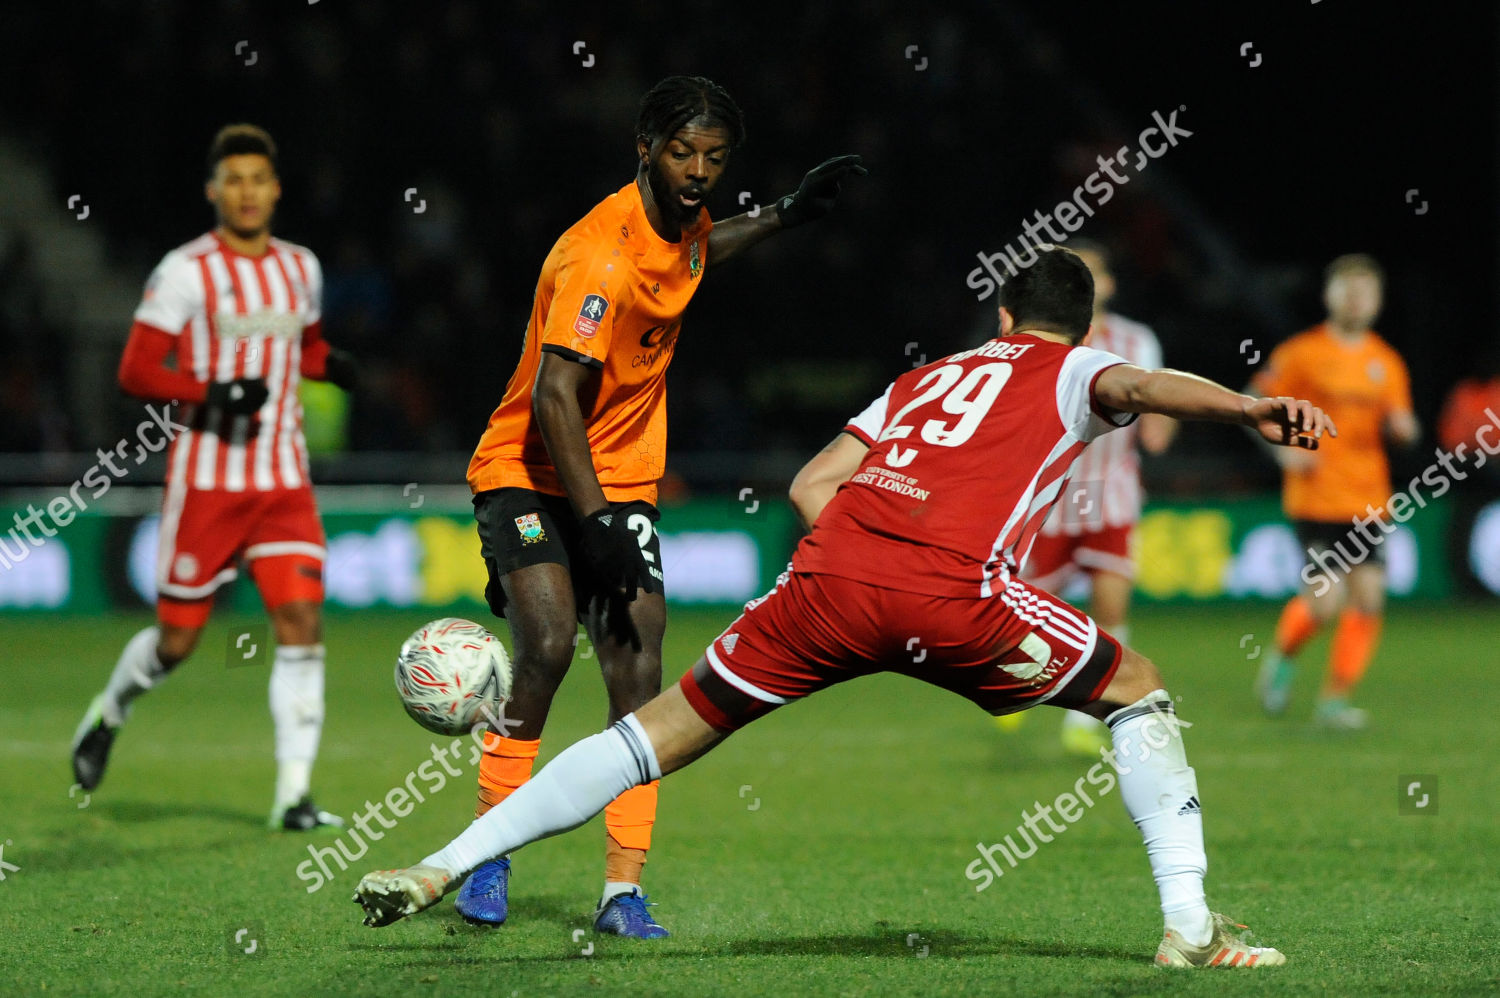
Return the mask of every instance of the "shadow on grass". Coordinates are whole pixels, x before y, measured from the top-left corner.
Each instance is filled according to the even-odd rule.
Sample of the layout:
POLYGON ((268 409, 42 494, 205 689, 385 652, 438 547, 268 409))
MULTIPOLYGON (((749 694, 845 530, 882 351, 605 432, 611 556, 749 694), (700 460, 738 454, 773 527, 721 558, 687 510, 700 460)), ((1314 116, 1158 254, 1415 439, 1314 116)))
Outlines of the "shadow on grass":
POLYGON ((920 948, 926 947, 927 959, 946 960, 985 957, 1050 957, 1072 959, 1086 958, 1139 963, 1146 957, 1140 950, 945 931, 928 931, 908 945, 905 934, 882 930, 863 934, 837 933, 823 935, 740 938, 731 940, 678 938, 661 943, 619 942, 590 933, 584 939, 596 942, 593 954, 585 958, 578 951, 538 953, 535 937, 517 937, 516 951, 490 950, 471 956, 456 954, 450 942, 392 942, 389 938, 351 945, 354 950, 401 951, 406 964, 488 963, 499 960, 519 962, 566 962, 584 959, 606 961, 631 960, 640 958, 701 960, 706 956, 737 957, 784 957, 793 956, 883 958, 893 960, 921 959, 920 948), (415 955, 424 951, 432 951, 430 959, 415 955))
POLYGON ((106 862, 115 866, 127 861, 181 853, 185 844, 178 835, 164 842, 160 836, 146 836, 150 841, 141 842, 136 834, 151 832, 151 826, 177 820, 200 820, 209 826, 193 832, 190 849, 202 852, 232 848, 247 841, 245 831, 253 828, 268 836, 276 833, 266 832, 265 816, 215 805, 188 802, 127 800, 119 801, 97 801, 76 813, 87 818, 81 821, 59 821, 48 823, 48 847, 30 854, 40 869, 61 872, 93 870, 106 862))
POLYGON ((176 819, 199 819, 230 825, 266 828, 266 813, 234 809, 217 804, 182 800, 125 800, 119 801, 101 800, 89 809, 94 816, 115 820, 129 824, 145 824, 176 819))

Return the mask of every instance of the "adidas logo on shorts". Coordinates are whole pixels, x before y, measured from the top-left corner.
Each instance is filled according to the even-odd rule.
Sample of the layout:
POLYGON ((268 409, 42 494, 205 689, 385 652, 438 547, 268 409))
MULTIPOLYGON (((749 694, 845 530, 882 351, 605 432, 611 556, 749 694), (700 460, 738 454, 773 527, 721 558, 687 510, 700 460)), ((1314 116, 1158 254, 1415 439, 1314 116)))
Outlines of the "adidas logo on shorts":
POLYGON ((1197 797, 1194 795, 1176 812, 1180 816, 1194 813, 1201 814, 1201 808, 1197 797))

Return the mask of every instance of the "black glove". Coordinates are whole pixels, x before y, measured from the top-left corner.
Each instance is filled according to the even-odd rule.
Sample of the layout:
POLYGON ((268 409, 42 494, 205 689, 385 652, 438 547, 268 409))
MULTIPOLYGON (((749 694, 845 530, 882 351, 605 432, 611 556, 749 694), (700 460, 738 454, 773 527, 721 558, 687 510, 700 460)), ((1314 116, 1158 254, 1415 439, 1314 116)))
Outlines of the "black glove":
POLYGON ((646 566, 634 533, 627 526, 623 518, 616 517, 611 509, 605 508, 583 518, 580 524, 580 546, 584 555, 599 576, 620 596, 629 601, 634 600, 646 577, 646 566))
POLYGON ((778 204, 778 214, 782 227, 786 229, 823 217, 833 208, 843 180, 851 174, 864 175, 869 172, 861 165, 861 156, 854 154, 831 158, 806 174, 797 191, 782 198, 778 204))
POLYGON ((330 349, 325 362, 325 380, 348 392, 354 392, 359 379, 359 364, 350 353, 337 349, 330 349))
POLYGON ((248 415, 257 412, 266 401, 270 393, 262 378, 242 378, 227 382, 215 382, 208 385, 205 401, 209 406, 217 407, 230 415, 248 415))

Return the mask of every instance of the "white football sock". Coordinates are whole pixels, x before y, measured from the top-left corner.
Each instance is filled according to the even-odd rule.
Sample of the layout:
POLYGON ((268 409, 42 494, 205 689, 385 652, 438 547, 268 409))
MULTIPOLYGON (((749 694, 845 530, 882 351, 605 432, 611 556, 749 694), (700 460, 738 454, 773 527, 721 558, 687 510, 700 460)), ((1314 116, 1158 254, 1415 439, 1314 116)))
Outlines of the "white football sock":
POLYGON ((605 731, 574 743, 437 853, 422 859, 421 864, 448 870, 457 879, 484 862, 542 838, 564 832, 585 823, 626 790, 662 777, 656 754, 643 728, 632 712, 605 731))
POLYGON ((641 888, 638 883, 610 881, 606 881, 599 905, 600 909, 612 898, 623 893, 641 893, 641 888))
POLYGON ((269 686, 269 702, 275 730, 275 756, 278 768, 274 805, 279 810, 295 805, 309 792, 312 766, 317 754, 324 714, 324 645, 277 646, 269 686))
POLYGON ((1196 776, 1187 759, 1173 704, 1164 690, 1156 690, 1129 706, 1113 712, 1107 720, 1111 730, 1122 801, 1143 835, 1153 874, 1159 890, 1166 927, 1178 931, 1190 945, 1204 946, 1212 936, 1212 921, 1204 895, 1203 880, 1207 870, 1196 776))
POLYGON ((115 728, 122 724, 128 715, 131 701, 145 691, 154 687, 169 672, 157 655, 160 632, 158 627, 151 626, 137 633, 127 643, 116 664, 104 691, 103 712, 105 723, 115 728))

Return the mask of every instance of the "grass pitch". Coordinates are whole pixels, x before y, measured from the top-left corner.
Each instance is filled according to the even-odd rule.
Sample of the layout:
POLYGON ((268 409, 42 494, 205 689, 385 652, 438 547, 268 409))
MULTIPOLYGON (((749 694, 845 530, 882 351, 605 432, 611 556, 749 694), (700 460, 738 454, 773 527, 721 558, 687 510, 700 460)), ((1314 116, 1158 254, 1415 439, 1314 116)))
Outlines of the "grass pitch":
MULTIPOLYGON (((227 666, 232 618, 213 621, 197 656, 137 706, 99 791, 70 793, 68 738, 123 642, 145 619, 0 618, 7 663, 0 732, 0 995, 209 995, 896 994, 1479 994, 1500 991, 1500 967, 1491 924, 1500 902, 1494 871, 1499 730, 1487 695, 1500 641, 1500 614, 1493 605, 1396 608, 1360 701, 1374 716, 1371 732, 1338 738, 1313 731, 1307 721, 1327 639, 1309 648, 1291 716, 1265 720, 1250 699, 1254 645, 1268 643, 1275 607, 1246 606, 1141 610, 1133 624, 1142 650, 1158 661, 1178 702, 1204 805, 1211 902, 1287 953, 1289 966, 1263 972, 1167 973, 1150 964, 1161 922, 1143 848, 1114 793, 983 892, 963 874, 977 847, 1014 832, 1023 811, 1070 788, 1090 764, 1060 753, 1056 711, 1037 710, 1018 733, 1004 734, 964 701, 894 676, 858 681, 772 714, 665 784, 646 886, 673 938, 650 943, 593 936, 588 919, 602 884, 603 820, 516 854, 509 923, 496 931, 465 925, 448 903, 383 930, 364 929, 349 895, 364 870, 411 864, 459 832, 473 811, 473 770, 466 745, 451 764, 459 770, 343 872, 312 893, 297 867, 336 838, 272 834, 264 828, 273 775, 265 664, 227 666)), ((411 614, 363 613, 329 620, 328 716, 314 785, 321 805, 346 816, 394 788, 451 741, 426 734, 402 714, 390 680, 394 651, 420 620, 411 614)), ((602 726, 605 708, 595 661, 578 660, 556 702, 541 759, 602 726)), ((675 611, 668 630, 668 677, 677 676, 733 614, 675 611)))

